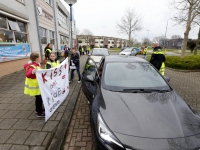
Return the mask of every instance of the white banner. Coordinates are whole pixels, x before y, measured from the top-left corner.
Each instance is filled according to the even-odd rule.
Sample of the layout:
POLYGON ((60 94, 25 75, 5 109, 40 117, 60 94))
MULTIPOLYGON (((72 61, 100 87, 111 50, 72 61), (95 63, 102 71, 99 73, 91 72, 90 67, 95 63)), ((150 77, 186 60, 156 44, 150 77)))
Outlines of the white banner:
POLYGON ((61 63, 61 64, 55 68, 47 69, 37 70, 36 74, 38 81, 45 109, 45 121, 47 121, 66 98, 69 92, 68 69, 69 70, 68 62, 68 58, 61 63))

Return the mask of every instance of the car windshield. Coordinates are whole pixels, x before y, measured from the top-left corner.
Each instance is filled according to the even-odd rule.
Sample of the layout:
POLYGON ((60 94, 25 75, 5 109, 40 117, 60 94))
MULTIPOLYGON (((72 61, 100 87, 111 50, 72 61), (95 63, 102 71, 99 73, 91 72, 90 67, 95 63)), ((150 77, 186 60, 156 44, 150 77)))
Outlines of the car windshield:
POLYGON ((108 50, 103 49, 105 50, 99 49, 94 49, 92 53, 93 56, 105 56, 109 55, 109 54, 108 50))
POLYGON ((122 51, 124 52, 131 52, 132 50, 132 48, 127 48, 122 51))
POLYGON ((132 63, 126 62, 128 63, 120 62, 114 62, 112 63, 107 63, 106 66, 104 73, 103 87, 108 90, 115 91, 122 91, 130 89, 131 90, 146 90, 144 89, 153 90, 170 90, 170 88, 168 85, 158 72, 148 63, 143 63, 145 62, 139 63, 132 63))

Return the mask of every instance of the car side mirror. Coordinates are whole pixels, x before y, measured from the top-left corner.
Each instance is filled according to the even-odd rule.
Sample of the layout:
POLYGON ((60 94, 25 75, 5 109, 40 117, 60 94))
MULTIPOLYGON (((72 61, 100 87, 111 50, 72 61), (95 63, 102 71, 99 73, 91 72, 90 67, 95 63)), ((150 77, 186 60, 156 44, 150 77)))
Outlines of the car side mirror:
POLYGON ((87 75, 86 77, 86 81, 88 81, 93 82, 94 80, 93 76, 91 75, 87 75))
POLYGON ((164 78, 168 83, 170 80, 171 79, 167 76, 164 76, 164 78))

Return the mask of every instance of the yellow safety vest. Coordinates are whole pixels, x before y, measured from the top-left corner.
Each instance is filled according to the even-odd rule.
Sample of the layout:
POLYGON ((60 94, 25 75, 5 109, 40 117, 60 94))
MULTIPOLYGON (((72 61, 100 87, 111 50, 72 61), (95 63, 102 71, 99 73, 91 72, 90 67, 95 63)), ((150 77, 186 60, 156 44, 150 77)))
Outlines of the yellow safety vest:
POLYGON ((82 52, 84 52, 84 48, 82 48, 82 52))
MULTIPOLYGON (((25 82, 24 94, 26 94, 32 96, 40 95, 41 93, 39 87, 39 85, 37 79, 33 79, 29 78, 26 77, 25 82)), ((39 67, 35 67, 34 65, 30 65, 34 68, 42 69, 39 67)))
POLYGON ((48 57, 50 56, 46 56, 46 52, 49 51, 49 53, 52 53, 52 50, 50 49, 46 49, 45 52, 45 57, 49 58, 48 57))
POLYGON ((55 62, 47 61, 47 62, 45 66, 45 70, 47 68, 46 65, 48 64, 52 65, 51 66, 51 68, 53 68, 57 67, 60 63, 60 61, 58 60, 55 62))
POLYGON ((145 48, 143 54, 145 54, 146 56, 147 52, 147 48, 145 48))
MULTIPOLYGON (((164 76, 165 68, 165 63, 163 61, 160 69, 160 71, 159 69, 160 74, 164 76)), ((163 53, 160 49, 157 51, 153 52, 153 54, 163 54, 164 56, 164 51, 163 53)))

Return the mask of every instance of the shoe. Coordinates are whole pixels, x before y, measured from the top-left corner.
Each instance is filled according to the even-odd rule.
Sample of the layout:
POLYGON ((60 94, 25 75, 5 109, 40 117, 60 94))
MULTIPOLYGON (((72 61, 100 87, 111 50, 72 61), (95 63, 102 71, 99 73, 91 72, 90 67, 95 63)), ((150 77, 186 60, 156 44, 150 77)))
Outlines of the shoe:
POLYGON ((43 113, 37 113, 37 118, 44 118, 45 116, 45 114, 43 113))
MULTIPOLYGON (((42 109, 42 113, 45 113, 45 109, 42 109)), ((35 111, 36 114, 39 112, 35 111)))
POLYGON ((78 83, 81 83, 81 80, 78 80, 78 83))
POLYGON ((69 80, 69 83, 73 82, 73 80, 69 80))

